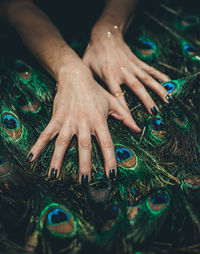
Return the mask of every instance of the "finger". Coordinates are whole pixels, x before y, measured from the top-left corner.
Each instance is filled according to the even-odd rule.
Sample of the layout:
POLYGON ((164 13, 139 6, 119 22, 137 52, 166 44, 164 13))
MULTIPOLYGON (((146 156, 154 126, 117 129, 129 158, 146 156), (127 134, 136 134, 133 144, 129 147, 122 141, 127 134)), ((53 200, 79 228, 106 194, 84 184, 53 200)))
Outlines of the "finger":
POLYGON ((166 98, 166 97, 168 94, 168 93, 163 86, 162 86, 154 79, 149 75, 143 71, 138 71, 136 75, 137 78, 145 85, 160 96, 164 102, 169 103, 169 102, 166 98))
POLYGON ((144 62, 142 65, 142 69, 152 76, 153 77, 154 77, 161 82, 165 82, 170 80, 170 78, 165 74, 146 64, 144 62))
POLYGON ((55 143, 55 147, 53 155, 51 160, 50 167, 48 174, 48 177, 52 180, 59 177, 61 169, 63 159, 68 146, 72 138, 73 134, 71 130, 68 125, 65 125, 59 134, 57 138, 55 143))
POLYGON ((141 130, 137 125, 135 121, 133 119, 131 113, 130 115, 130 111, 128 112, 125 110, 115 98, 111 97, 110 100, 110 110, 109 114, 110 114, 117 119, 123 122, 123 124, 130 128, 131 129, 136 132, 140 132, 141 130))
POLYGON ((96 123, 95 131, 96 137, 102 152, 104 160, 104 166, 106 174, 107 177, 111 180, 115 180, 117 175, 117 171, 116 160, 115 156, 114 147, 108 127, 107 122, 103 116, 98 123, 97 125, 96 123))
POLYGON ((151 115, 157 115, 158 111, 158 109, 155 103, 143 85, 138 79, 127 71, 126 70, 126 75, 123 77, 125 77, 124 81, 127 85, 133 92, 142 102, 148 111, 151 115))
POLYGON ((108 87, 109 85, 109 89, 111 93, 119 102, 124 108, 126 110, 129 112, 129 109, 127 104, 123 93, 120 87, 120 85, 113 81, 108 81, 110 82, 107 82, 108 87))
POLYGON ((80 127, 79 131, 78 132, 78 142, 79 160, 79 183, 81 183, 83 185, 87 185, 91 178, 91 151, 92 147, 91 140, 91 132, 89 126, 86 122, 83 122, 80 127))
POLYGON ((57 128, 56 124, 53 123, 53 121, 50 121, 46 128, 44 130, 40 135, 38 139, 29 152, 27 156, 27 160, 30 162, 34 161, 38 156, 42 150, 49 142, 58 132, 58 128, 57 128))

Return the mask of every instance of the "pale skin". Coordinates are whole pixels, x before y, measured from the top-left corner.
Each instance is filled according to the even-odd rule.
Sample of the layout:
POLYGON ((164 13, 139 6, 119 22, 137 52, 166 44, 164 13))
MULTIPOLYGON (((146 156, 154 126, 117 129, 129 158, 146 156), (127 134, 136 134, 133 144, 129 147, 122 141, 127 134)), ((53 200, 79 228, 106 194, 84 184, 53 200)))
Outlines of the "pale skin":
POLYGON ((76 135, 78 139, 79 161, 79 182, 81 183, 83 175, 88 175, 88 181, 90 181, 91 175, 91 135, 95 136, 100 146, 104 159, 104 164, 105 172, 108 178, 111 169, 114 169, 117 176, 117 167, 112 139, 108 129, 107 120, 108 114, 121 121, 133 131, 137 133, 141 131, 132 117, 121 90, 120 85, 124 83, 135 93, 144 104, 148 112, 152 114, 151 108, 156 106, 156 105, 144 87, 148 87, 160 96, 164 102, 168 103, 166 90, 156 80, 167 81, 169 78, 164 74, 144 63, 135 56, 123 40, 123 34, 127 29, 133 18, 133 15, 137 0, 108 0, 104 10, 91 32, 91 40, 82 59, 71 49, 63 39, 57 28, 51 22, 44 12, 39 9, 31 0, 4 0, 0 6, 0 15, 17 30, 22 40, 43 66, 52 76, 57 82, 58 86, 58 90, 54 100, 53 109, 53 113, 50 122, 41 134, 29 153, 33 155, 29 162, 34 161, 43 149, 54 136, 58 135, 56 139, 54 152, 51 161, 48 174, 50 178, 52 169, 56 169, 56 177, 59 177, 62 166, 63 159, 68 146, 73 136, 76 135), (101 87, 93 78, 93 74, 98 75, 107 85, 110 93, 101 87))

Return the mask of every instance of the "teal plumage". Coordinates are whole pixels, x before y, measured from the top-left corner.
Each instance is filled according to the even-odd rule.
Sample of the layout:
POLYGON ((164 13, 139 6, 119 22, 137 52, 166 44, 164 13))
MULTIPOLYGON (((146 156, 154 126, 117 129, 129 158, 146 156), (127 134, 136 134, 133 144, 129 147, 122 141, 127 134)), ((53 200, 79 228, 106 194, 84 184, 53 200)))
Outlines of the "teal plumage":
MULTIPOLYGON (((77 138, 73 137, 63 162, 61 175, 58 180, 48 180, 47 175, 54 148, 54 139, 45 147, 36 161, 30 164, 25 160, 27 153, 51 118, 56 83, 47 76, 19 59, 7 61, 2 56, 0 76, 0 130, 0 219, 0 253, 42 253, 46 254, 59 253, 128 253, 169 253, 182 253, 199 252, 200 227, 199 202, 200 197, 199 142, 199 84, 200 80, 199 67, 199 13, 180 8, 172 1, 165 0, 160 4, 156 2, 156 11, 152 10, 151 4, 139 11, 132 27, 136 33, 130 28, 126 38, 131 48, 138 57, 171 76, 172 80, 162 84, 173 98, 170 104, 164 104, 158 96, 150 92, 159 109, 159 113, 156 117, 150 116, 142 104, 125 85, 121 86, 133 116, 142 130, 140 134, 134 133, 117 120, 109 116, 108 123, 114 145, 118 169, 117 181, 111 182, 105 177, 103 158, 98 144, 93 136, 92 141, 92 178, 88 188, 82 189, 78 182, 78 155, 77 138)), ((81 41, 75 39, 71 40, 70 44, 81 56, 88 40, 81 41)))

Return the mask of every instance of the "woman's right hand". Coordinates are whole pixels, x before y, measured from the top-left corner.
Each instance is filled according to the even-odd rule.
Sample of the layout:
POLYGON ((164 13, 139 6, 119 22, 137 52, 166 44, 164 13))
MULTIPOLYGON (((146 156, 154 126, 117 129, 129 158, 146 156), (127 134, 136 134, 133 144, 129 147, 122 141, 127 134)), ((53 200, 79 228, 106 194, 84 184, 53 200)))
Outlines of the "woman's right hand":
POLYGON ((140 132, 140 130, 133 119, 130 113, 124 109, 115 97, 114 97, 99 85, 94 79, 90 70, 82 61, 74 66, 62 68, 64 70, 60 76, 58 82, 58 90, 54 100, 53 111, 52 117, 49 123, 40 136, 30 151, 28 157, 32 162, 36 159, 42 150, 54 136, 58 134, 55 144, 55 148, 50 165, 48 176, 52 179, 59 177, 64 156, 68 146, 73 136, 77 135, 78 140, 79 160, 79 182, 85 184, 90 181, 91 175, 91 151, 92 147, 91 142, 91 135, 95 136, 100 146, 104 159, 104 166, 107 177, 113 180, 117 174, 117 169, 113 143, 108 129, 107 118, 109 114, 121 121, 132 130, 136 132, 140 132))

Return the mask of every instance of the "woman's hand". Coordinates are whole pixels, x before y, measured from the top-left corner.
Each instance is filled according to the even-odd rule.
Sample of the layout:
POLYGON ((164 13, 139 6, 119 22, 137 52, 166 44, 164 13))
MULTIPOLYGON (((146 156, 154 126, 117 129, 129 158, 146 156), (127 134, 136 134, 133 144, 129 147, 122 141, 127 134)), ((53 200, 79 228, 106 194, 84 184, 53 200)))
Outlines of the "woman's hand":
POLYGON ((91 142, 91 135, 95 136, 100 146, 104 159, 104 165, 107 177, 114 179, 116 175, 116 162, 113 143, 108 128, 107 121, 107 117, 109 114, 122 121, 127 126, 136 132, 140 131, 130 113, 123 108, 117 100, 98 84, 94 80, 91 72, 85 64, 81 62, 70 69, 67 65, 59 79, 58 86, 58 90, 54 100, 54 104, 52 117, 49 123, 45 129, 41 134, 39 138, 30 151, 28 158, 33 157, 29 160, 34 161, 42 150, 54 136, 58 134, 55 144, 55 149, 52 158, 48 175, 52 179, 59 177, 62 163, 66 150, 73 136, 77 135, 78 140, 79 158, 79 182, 86 183, 90 180, 91 174, 91 151, 92 147, 91 142))
POLYGON ((117 26, 105 25, 98 24, 93 29, 91 36, 91 40, 84 55, 83 60, 93 72, 101 78, 107 85, 110 91, 125 109, 129 110, 122 92, 120 85, 125 84, 136 94, 143 103, 150 114, 157 115, 157 110, 156 105, 144 86, 148 87, 160 96, 164 102, 168 102, 167 97, 168 93, 156 80, 165 81, 170 80, 167 76, 138 59, 131 51, 127 44, 124 42, 122 34, 117 26))

